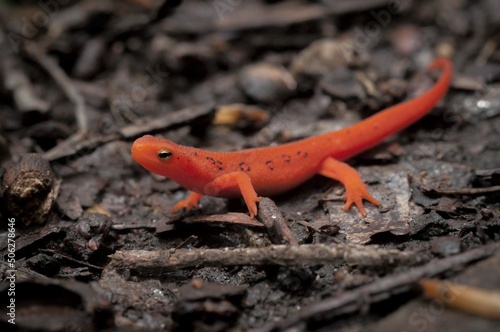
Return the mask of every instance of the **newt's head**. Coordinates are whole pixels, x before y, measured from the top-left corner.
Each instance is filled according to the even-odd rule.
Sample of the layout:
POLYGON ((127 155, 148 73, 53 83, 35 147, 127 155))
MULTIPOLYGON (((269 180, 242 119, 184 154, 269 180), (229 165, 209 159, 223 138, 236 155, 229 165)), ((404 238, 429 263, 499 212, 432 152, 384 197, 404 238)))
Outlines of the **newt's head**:
POLYGON ((134 142, 131 149, 132 158, 139 164, 146 169, 154 173, 170 178, 187 189, 197 191, 202 190, 202 186, 209 181, 205 165, 206 164, 198 162, 203 151, 195 148, 179 145, 171 141, 162 138, 145 135, 134 142))
POLYGON ((134 141, 131 148, 132 157, 137 163, 149 171, 160 175, 169 176, 164 173, 166 168, 165 165, 171 160, 173 155, 172 148, 169 141, 149 135, 146 135, 134 141))
POLYGON ((166 139, 145 135, 134 142, 131 148, 131 155, 135 162, 136 162, 149 171, 170 178, 185 188, 197 192, 202 192, 206 184, 213 180, 212 174, 207 169, 207 163, 218 172, 221 165, 217 164, 215 160, 211 158, 202 150, 191 147, 180 145, 166 139))
POLYGON ((183 161, 185 157, 180 146, 168 140, 162 138, 154 137, 150 135, 145 135, 134 142, 131 149, 131 154, 133 159, 142 166, 151 172, 171 178, 175 180, 176 176, 175 176, 183 166, 183 161))

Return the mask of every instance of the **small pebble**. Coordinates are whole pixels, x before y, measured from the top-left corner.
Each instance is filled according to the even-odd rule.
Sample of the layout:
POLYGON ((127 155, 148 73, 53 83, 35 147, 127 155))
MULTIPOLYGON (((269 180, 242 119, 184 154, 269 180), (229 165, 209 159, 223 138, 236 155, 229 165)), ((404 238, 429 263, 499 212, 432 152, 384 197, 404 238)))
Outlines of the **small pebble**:
POLYGON ((238 76, 238 83, 242 91, 248 96, 258 102, 267 103, 272 103, 284 100, 290 96, 295 91, 297 83, 291 74, 283 67, 265 63, 260 63, 247 66, 243 68, 238 76))

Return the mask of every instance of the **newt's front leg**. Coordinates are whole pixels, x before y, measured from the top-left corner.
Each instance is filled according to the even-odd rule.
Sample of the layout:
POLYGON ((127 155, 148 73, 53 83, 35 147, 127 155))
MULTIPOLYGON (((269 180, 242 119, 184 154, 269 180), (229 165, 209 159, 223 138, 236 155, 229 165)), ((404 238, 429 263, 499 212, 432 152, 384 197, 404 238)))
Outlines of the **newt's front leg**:
POLYGON ((191 191, 187 198, 184 199, 175 204, 171 211, 169 212, 174 213, 184 208, 187 212, 194 208, 198 206, 200 199, 204 196, 200 194, 195 192, 191 191))
MULTIPOLYGON (((254 218, 258 211, 256 203, 262 201, 257 195, 251 183, 251 180, 246 173, 240 172, 231 172, 233 173, 228 173, 217 178, 204 186, 204 193, 211 196, 215 196, 222 191, 233 188, 238 188, 240 191, 249 211, 251 218, 254 218)), ((200 200, 203 195, 192 191, 187 198, 177 203, 171 210, 172 213, 184 208, 188 211, 197 206, 200 200)))
POLYGON ((208 195, 215 196, 220 192, 228 189, 235 188, 239 189, 249 211, 250 215, 252 219, 257 215, 257 207, 256 203, 261 201, 254 189, 250 177, 246 173, 242 172, 231 172, 218 177, 209 183, 205 185, 204 190, 208 195))
POLYGON ((324 176, 339 181, 344 185, 346 193, 345 198, 346 202, 343 209, 347 212, 353 203, 356 205, 362 216, 366 217, 366 212, 363 206, 363 199, 367 200, 377 206, 381 203, 373 197, 367 190, 367 185, 363 183, 362 179, 356 170, 347 164, 330 157, 329 157, 323 161, 319 173, 324 176))

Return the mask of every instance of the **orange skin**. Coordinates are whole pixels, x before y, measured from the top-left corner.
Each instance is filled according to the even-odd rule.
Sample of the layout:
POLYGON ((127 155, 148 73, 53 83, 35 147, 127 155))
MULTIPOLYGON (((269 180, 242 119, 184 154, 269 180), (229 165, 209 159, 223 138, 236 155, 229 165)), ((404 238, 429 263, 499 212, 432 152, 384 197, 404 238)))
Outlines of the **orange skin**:
POLYGON ((362 215, 367 216, 362 201, 366 200, 378 206, 380 203, 368 191, 356 170, 342 161, 374 146, 390 135, 400 131, 421 118, 446 94, 451 80, 453 69, 450 60, 443 58, 438 58, 429 65, 428 70, 437 68, 442 71, 441 76, 434 86, 420 96, 388 108, 352 126, 336 131, 277 146, 248 149, 232 152, 215 152, 179 145, 166 139, 145 135, 134 142, 131 149, 132 157, 135 161, 151 172, 170 178, 191 191, 189 196, 175 205, 171 212, 175 212, 183 208, 188 210, 197 206, 202 196, 207 195, 226 198, 236 198, 243 197, 252 218, 257 214, 257 204, 260 200, 259 196, 271 196, 283 193, 301 184, 317 174, 339 181, 345 186, 345 212, 354 203, 362 215))

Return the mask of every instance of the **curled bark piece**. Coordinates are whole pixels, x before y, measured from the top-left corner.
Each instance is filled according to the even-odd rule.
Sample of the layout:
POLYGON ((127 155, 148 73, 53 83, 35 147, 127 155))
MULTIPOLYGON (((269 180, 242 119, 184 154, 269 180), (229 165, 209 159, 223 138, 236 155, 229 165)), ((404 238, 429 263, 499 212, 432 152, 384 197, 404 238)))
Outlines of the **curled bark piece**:
POLYGON ((1 182, 0 191, 5 207, 11 214, 19 219, 19 223, 27 226, 32 223, 42 224, 50 212, 58 193, 61 181, 57 178, 49 163, 39 155, 34 153, 23 155, 18 162, 11 162, 5 165, 5 171, 1 182))

